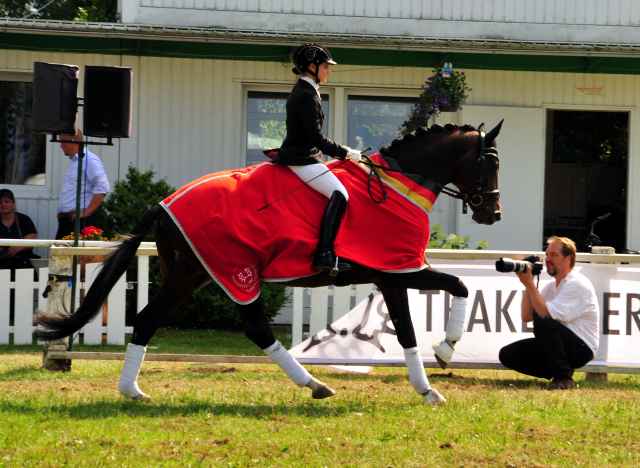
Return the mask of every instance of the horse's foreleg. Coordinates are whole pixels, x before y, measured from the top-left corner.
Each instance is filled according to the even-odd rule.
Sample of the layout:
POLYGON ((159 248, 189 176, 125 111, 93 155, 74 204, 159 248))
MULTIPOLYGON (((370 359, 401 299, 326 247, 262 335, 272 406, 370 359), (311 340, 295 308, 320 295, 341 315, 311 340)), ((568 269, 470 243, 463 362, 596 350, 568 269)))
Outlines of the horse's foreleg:
POLYGON ((414 390, 425 398, 425 402, 430 405, 440 404, 446 401, 442 395, 430 386, 427 378, 422 359, 421 352, 417 345, 414 328, 411 320, 407 290, 400 288, 394 288, 379 284, 379 286, 384 298, 399 341, 404 350, 405 359, 409 375, 410 382, 414 390))
POLYGON ((263 352, 275 362, 295 384, 302 388, 311 388, 313 399, 323 399, 334 395, 335 391, 322 382, 312 377, 310 373, 288 352, 280 342, 275 339, 270 326, 264 314, 263 298, 259 297, 250 304, 238 305, 238 310, 243 322, 246 336, 263 350, 263 352))
POLYGON ((463 297, 453 297, 452 299, 449 318, 447 323, 445 340, 432 346, 437 360, 442 369, 445 369, 451 361, 455 345, 462 337, 466 315, 467 302, 467 298, 463 297))
POLYGON ((390 288, 404 288, 424 290, 444 290, 450 293, 453 297, 450 310, 450 314, 447 324, 445 340, 433 346, 437 361, 444 370, 451 361, 455 344, 462 336, 466 314, 466 309, 468 290, 459 278, 433 269, 427 269, 416 272, 401 274, 395 274, 387 273, 381 274, 381 280, 390 288))

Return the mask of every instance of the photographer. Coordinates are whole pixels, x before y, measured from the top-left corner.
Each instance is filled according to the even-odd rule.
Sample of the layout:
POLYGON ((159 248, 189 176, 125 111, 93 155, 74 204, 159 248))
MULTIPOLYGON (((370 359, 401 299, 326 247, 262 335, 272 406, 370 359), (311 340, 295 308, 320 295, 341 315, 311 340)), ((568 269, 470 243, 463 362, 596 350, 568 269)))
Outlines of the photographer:
POLYGON ((521 312, 523 322, 533 322, 534 338, 522 340, 506 346, 500 350, 499 359, 504 366, 524 374, 547 379, 553 379, 548 386, 548 390, 561 390, 573 388, 574 384, 572 377, 575 369, 583 366, 595 357, 599 341, 599 332, 598 328, 599 310, 596 294, 590 281, 583 275, 574 271, 576 252, 575 243, 569 239, 554 236, 549 238, 545 261, 548 274, 555 278, 538 293, 530 267, 524 273, 516 273, 526 289, 523 293, 521 312))

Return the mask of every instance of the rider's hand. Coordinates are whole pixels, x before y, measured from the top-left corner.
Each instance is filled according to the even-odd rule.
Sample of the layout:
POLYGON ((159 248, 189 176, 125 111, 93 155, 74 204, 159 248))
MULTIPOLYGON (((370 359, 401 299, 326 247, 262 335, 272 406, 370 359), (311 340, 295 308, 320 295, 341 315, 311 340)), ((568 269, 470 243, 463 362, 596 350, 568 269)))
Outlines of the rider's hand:
POLYGON ((361 161, 362 159, 362 155, 360 151, 352 149, 347 147, 348 152, 347 153, 347 157, 357 163, 361 161))

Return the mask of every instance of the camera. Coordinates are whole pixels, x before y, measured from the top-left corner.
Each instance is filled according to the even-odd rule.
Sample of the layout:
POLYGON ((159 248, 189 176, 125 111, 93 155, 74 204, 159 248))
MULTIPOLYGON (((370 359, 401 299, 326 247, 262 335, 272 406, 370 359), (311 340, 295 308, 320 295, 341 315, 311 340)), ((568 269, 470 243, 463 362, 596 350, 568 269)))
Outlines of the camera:
POLYGON ((543 265, 540 261, 540 257, 536 255, 526 257, 523 261, 514 260, 506 258, 502 258, 495 263, 496 271, 504 273, 510 272, 523 273, 527 271, 527 268, 531 268, 531 273, 535 276, 539 275, 542 271, 543 265))

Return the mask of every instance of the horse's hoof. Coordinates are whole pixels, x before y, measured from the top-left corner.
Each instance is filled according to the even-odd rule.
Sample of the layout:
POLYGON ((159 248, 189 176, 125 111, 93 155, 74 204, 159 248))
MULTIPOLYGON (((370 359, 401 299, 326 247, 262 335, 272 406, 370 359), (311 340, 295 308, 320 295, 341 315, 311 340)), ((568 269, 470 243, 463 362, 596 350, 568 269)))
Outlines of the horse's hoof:
POLYGON ((447 340, 443 340, 443 341, 439 343, 432 346, 437 361, 441 368, 444 369, 450 364, 453 355, 454 349, 447 340))
POLYGON ((430 389, 427 393, 424 394, 425 399, 425 403, 428 405, 438 405, 443 403, 447 401, 446 400, 438 391, 434 389, 430 389))
POLYGON ((144 393, 142 393, 132 398, 131 399, 131 400, 135 401, 146 402, 144 403, 149 403, 153 402, 152 398, 148 395, 144 393))
POLYGON ((332 389, 329 387, 325 385, 323 385, 312 392, 312 398, 315 399, 324 399, 333 396, 336 392, 332 389))
POLYGON ((310 381, 307 383, 306 387, 312 389, 312 399, 322 399, 327 398, 333 396, 336 392, 324 383, 312 377, 310 381))

